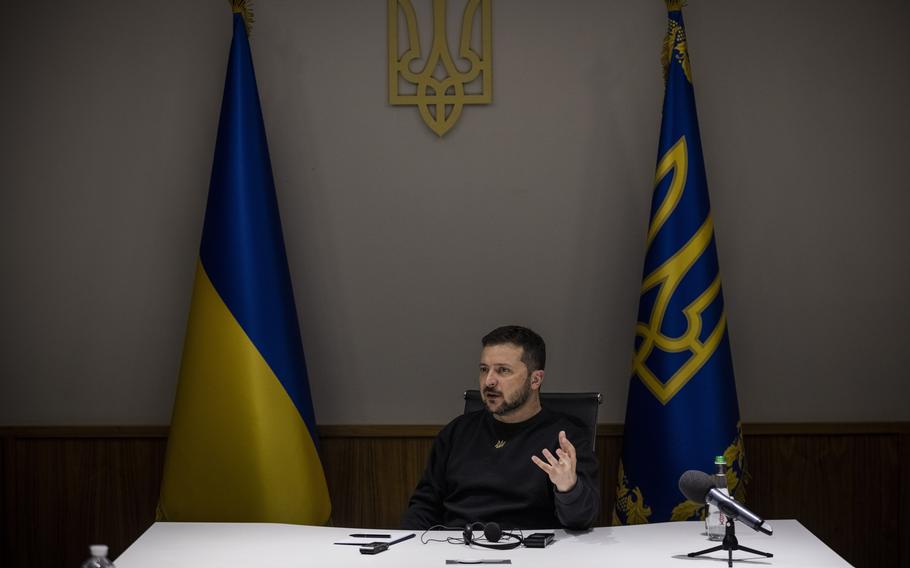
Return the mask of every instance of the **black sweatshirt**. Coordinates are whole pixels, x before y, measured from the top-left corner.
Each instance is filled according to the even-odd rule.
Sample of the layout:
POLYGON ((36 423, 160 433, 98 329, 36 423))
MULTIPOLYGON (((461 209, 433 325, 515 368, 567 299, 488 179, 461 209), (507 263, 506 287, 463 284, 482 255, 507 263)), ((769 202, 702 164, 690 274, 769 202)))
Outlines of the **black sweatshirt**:
POLYGON ((409 507, 402 520, 402 529, 423 530, 435 525, 463 528, 466 523, 495 521, 504 529, 535 529, 550 528, 587 529, 597 520, 600 511, 599 468, 595 457, 590 433, 580 421, 563 414, 542 409, 538 414, 524 422, 512 424, 498 421, 485 409, 457 417, 441 431, 434 443, 425 472, 409 502, 409 507), (577 453, 577 483, 569 492, 557 492, 545 472, 530 460, 535 454, 543 459, 542 450, 547 447, 556 457, 559 430, 564 430, 577 453))

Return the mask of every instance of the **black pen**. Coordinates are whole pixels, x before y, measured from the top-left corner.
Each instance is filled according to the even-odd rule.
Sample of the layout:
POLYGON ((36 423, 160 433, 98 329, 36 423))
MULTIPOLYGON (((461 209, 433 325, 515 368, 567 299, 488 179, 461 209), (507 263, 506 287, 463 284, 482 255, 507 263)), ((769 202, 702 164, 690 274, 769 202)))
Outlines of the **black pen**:
POLYGON ((395 540, 389 542, 388 544, 391 545, 399 543, 414 537, 416 533, 411 533, 395 540))
POLYGON ((358 538, 389 538, 392 536, 388 534, 383 534, 361 533, 355 533, 348 536, 358 538))

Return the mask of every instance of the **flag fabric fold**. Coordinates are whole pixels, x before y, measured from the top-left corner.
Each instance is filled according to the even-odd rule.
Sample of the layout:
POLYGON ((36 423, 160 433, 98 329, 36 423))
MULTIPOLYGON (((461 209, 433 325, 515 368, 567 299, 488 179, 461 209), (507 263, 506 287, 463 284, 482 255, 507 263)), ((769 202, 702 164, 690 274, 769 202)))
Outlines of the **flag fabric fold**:
POLYGON ((318 451, 318 438, 259 99, 244 19, 236 12, 208 199, 158 509, 159 521, 230 521, 326 524, 332 507, 318 451))
POLYGON ((680 0, 668 1, 668 30, 664 46, 665 92, 655 180, 634 345, 634 351, 613 524, 634 524, 701 518, 703 506, 685 500, 677 486, 680 475, 689 469, 713 472, 714 456, 725 455, 728 466, 728 486, 731 494, 743 499, 745 466, 738 406, 711 211, 696 112, 690 62, 680 0))

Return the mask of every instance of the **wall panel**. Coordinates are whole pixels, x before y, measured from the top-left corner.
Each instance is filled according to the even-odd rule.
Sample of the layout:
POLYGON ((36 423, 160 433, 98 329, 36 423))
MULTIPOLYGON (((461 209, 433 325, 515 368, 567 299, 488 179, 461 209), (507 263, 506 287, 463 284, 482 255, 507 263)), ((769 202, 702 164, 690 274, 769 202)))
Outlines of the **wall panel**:
POLYGON ((748 437, 747 457, 752 478, 747 495, 748 504, 768 518, 795 518, 851 562, 873 566, 896 566, 899 560, 900 479, 901 473, 900 454, 901 434, 849 434, 797 436, 769 435, 748 437))
POLYGON ((163 429, 134 429, 126 433, 117 428, 72 428, 36 429, 13 429, 4 436, 5 456, 9 462, 2 492, 6 497, 4 508, 8 531, 3 558, 14 558, 13 566, 77 566, 87 555, 87 544, 99 542, 109 543, 113 554, 118 554, 149 526, 153 519, 161 475, 166 437, 163 429))

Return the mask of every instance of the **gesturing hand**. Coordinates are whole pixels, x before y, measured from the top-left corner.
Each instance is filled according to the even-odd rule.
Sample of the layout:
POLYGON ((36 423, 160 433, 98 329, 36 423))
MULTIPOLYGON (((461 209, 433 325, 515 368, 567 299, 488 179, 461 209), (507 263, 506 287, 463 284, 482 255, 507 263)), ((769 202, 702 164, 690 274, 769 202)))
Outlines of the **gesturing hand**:
POLYGON ((547 449, 543 449, 542 453, 547 462, 534 455, 530 459, 542 470, 548 474, 550 480, 559 492, 567 492, 575 486, 577 480, 576 473, 576 450, 566 436, 564 431, 559 431, 559 447, 556 451, 557 458, 547 449))

